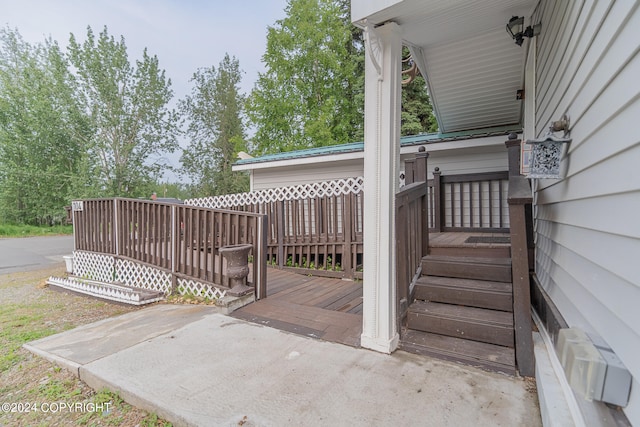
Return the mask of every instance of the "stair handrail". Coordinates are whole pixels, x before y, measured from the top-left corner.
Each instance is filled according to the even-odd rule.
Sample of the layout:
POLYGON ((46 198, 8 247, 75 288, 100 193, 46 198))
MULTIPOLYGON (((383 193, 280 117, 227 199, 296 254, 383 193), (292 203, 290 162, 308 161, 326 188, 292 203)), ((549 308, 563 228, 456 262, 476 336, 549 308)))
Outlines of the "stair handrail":
POLYGON ((396 195, 395 207, 396 211, 396 281, 398 326, 401 327, 407 312, 411 297, 412 285, 419 276, 422 257, 428 253, 428 195, 427 172, 427 160, 429 155, 422 146, 415 158, 411 173, 407 175, 406 185, 400 189, 396 195))
POLYGON ((530 275, 530 244, 532 239, 531 224, 531 208, 533 200, 530 182, 527 177, 520 175, 520 148, 521 142, 516 135, 512 134, 506 144, 509 154, 509 183, 508 196, 512 268, 513 304, 516 362, 521 376, 535 376, 532 329, 530 288, 531 284, 530 275))

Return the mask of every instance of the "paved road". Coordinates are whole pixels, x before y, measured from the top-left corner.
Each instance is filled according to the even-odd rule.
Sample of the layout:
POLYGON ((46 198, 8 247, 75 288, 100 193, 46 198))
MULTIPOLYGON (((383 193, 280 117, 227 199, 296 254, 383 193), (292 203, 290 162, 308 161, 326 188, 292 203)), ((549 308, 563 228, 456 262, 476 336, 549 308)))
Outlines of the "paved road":
POLYGON ((63 261, 63 255, 70 255, 73 250, 73 236, 48 236, 44 237, 14 238, 0 239, 0 274, 32 270, 42 268, 63 261))

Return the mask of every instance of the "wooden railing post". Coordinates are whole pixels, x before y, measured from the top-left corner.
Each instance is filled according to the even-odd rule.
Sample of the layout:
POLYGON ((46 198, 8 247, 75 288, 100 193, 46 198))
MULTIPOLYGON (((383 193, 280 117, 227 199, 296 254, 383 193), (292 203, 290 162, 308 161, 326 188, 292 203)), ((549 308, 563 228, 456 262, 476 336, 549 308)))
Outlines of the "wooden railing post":
POLYGON ((113 208, 112 227, 110 239, 111 239, 113 247, 114 255, 119 256, 118 235, 119 228, 118 225, 118 203, 117 198, 113 198, 113 208))
POLYGON ((405 162, 405 185, 407 185, 411 184, 415 181, 414 176, 415 178, 414 168, 415 170, 415 160, 413 159, 407 159, 405 162))
POLYGON ((418 152, 415 156, 414 171, 414 182, 427 182, 427 160, 429 156, 429 153, 427 153, 424 146, 420 147, 418 152))
POLYGON ((513 304, 515 339, 516 360, 519 372, 524 376, 535 376, 535 365, 533 349, 530 290, 530 256, 529 245, 532 238, 530 230, 531 222, 528 217, 531 213, 532 196, 530 184, 527 178, 520 174, 520 163, 521 141, 513 132, 505 143, 508 151, 509 167, 509 193, 508 197, 511 247, 513 294, 513 304))
POLYGON ((520 163, 521 141, 520 139, 517 139, 517 135, 515 133, 511 133, 505 143, 508 151, 509 176, 520 176, 520 163))
POLYGON ((177 275, 176 277, 178 259, 177 261, 178 252, 178 248, 180 237, 180 227, 177 220, 177 206, 172 204, 171 209, 171 214, 170 221, 171 221, 169 238, 170 242, 171 256, 171 294, 177 294, 177 275))
POLYGON ((433 198, 434 204, 433 208, 434 222, 434 226, 435 232, 442 232, 442 222, 444 207, 443 195, 441 179, 441 172, 437 166, 433 173, 433 198))
POLYGON ((352 219, 353 199, 353 193, 350 193, 343 196, 342 222, 343 240, 344 241, 342 253, 342 266, 347 277, 354 280, 355 274, 355 269, 352 264, 352 245, 353 223, 352 219))
POLYGON ((284 216, 284 201, 282 200, 276 202, 276 220, 274 223, 276 228, 277 244, 277 256, 278 264, 279 268, 283 268, 285 264, 284 256, 284 223, 285 225, 284 216))
POLYGON ((257 300, 263 299, 267 297, 267 272, 266 268, 267 264, 266 258, 267 246, 267 235, 268 219, 266 215, 263 215, 256 218, 257 225, 256 230, 256 243, 257 249, 254 255, 254 261, 253 268, 256 269, 255 276, 255 291, 254 298, 257 300))
MULTIPOLYGON (((421 244, 422 256, 427 255, 429 243, 429 227, 428 208, 427 187, 425 189, 425 193, 421 200, 421 216, 422 222, 421 237, 422 235, 421 244)), ((424 146, 421 146, 418 153, 416 154, 415 163, 415 181, 424 183, 425 187, 427 186, 428 159, 429 155, 424 146)))
POLYGON ((408 296, 409 298, 409 289, 410 285, 407 272, 411 268, 408 256, 407 246, 409 243, 408 226, 407 220, 408 197, 402 192, 396 195, 396 216, 395 220, 396 236, 396 288, 398 327, 400 328, 409 305, 408 296))
POLYGON ((530 185, 528 179, 523 176, 512 176, 509 181, 509 195, 508 199, 509 207, 512 268, 513 296, 513 305, 515 338, 516 360, 521 376, 534 376, 534 363, 531 314, 529 261, 527 239, 526 205, 531 204, 532 200, 530 185))

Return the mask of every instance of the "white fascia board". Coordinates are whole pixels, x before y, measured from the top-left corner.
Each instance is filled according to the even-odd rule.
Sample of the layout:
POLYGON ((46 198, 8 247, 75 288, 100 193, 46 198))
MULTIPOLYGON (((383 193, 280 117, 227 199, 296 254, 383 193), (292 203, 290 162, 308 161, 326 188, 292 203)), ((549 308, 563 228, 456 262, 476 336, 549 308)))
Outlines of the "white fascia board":
POLYGON ((356 159, 364 159, 364 152, 361 150, 347 153, 343 153, 330 155, 304 157, 266 162, 261 162, 233 165, 231 169, 234 171, 252 170, 259 169, 264 169, 288 166, 293 166, 311 164, 326 163, 356 159))
POLYGON ((425 146, 427 152, 460 150, 479 147, 496 146, 503 146, 508 138, 506 135, 501 135, 495 136, 459 140, 445 141, 427 144, 422 144, 406 145, 401 147, 401 154, 409 154, 417 152, 420 146, 425 146))
POLYGON ((404 0, 351 0, 351 16, 352 22, 356 23, 388 8, 402 2, 404 0))

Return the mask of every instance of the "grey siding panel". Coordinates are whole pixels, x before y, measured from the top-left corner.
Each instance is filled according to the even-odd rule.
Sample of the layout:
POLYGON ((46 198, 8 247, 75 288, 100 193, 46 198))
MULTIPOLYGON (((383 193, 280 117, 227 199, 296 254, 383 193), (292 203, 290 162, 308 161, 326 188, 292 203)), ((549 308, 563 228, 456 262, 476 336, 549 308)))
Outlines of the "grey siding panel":
MULTIPOLYGON (((319 159, 318 163, 264 168, 252 170, 252 190, 258 190, 311 183, 359 176, 363 176, 364 172, 363 159, 356 159, 328 162, 319 159)), ((429 174, 431 178, 435 167, 439 167, 444 175, 451 175, 501 171, 508 170, 508 160, 506 148, 502 146, 487 146, 471 149, 437 151, 431 152, 428 162, 429 174)), ((404 159, 415 157, 414 154, 401 156, 402 163, 399 170, 404 171, 404 159)))
MULTIPOLYGON (((640 378, 640 272, 637 267, 640 257, 640 143, 640 117, 640 47, 638 36, 640 25, 639 2, 625 1, 613 2, 588 0, 571 2, 543 1, 539 8, 543 31, 538 40, 536 82, 536 134, 544 134, 551 121, 558 120, 565 112, 570 117, 572 142, 563 159, 564 180, 539 180, 536 184, 536 274, 569 325, 584 328, 598 343, 610 346, 634 376, 634 387, 640 378)), ((640 390, 632 390, 631 402, 624 410, 631 423, 640 425, 640 390)))
POLYGON ((463 153, 447 152, 449 153, 437 152, 431 153, 428 162, 429 176, 431 179, 435 167, 439 168, 443 175, 471 174, 476 173, 502 171, 508 170, 508 161, 506 148, 502 147, 486 147, 484 151, 480 152, 463 153))
POLYGON ((253 186, 252 190, 260 190, 272 188, 284 187, 352 177, 363 176, 363 159, 356 159, 347 161, 329 162, 292 166, 287 166, 253 170, 253 186))

